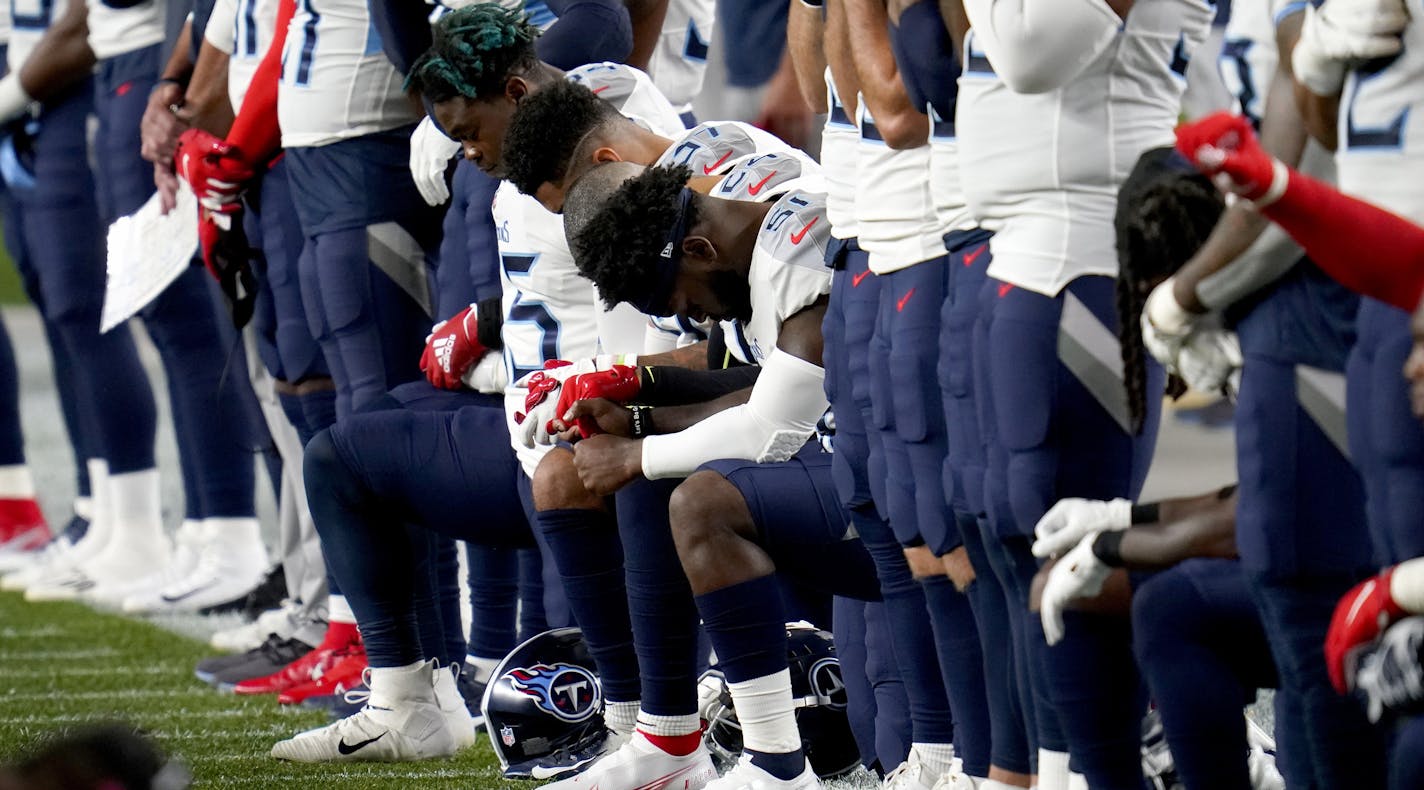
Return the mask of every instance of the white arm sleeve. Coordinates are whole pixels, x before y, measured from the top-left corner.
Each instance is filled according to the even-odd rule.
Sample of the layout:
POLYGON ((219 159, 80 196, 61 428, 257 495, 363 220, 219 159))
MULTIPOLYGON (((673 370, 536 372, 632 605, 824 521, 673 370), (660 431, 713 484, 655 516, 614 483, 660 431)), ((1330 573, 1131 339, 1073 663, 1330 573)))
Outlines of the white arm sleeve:
POLYGON ((235 31, 237 8, 236 0, 216 0, 203 33, 204 40, 222 53, 231 53, 234 49, 236 32, 235 31))
POLYGON ((1124 22, 1103 0, 965 0, 964 5, 976 38, 981 44, 995 71, 1012 90, 1022 93, 1040 93, 1052 91, 1068 83, 1097 58, 1104 48, 1110 44, 1124 22))
POLYGON ((717 413, 680 432, 647 437, 642 441, 642 473, 649 479, 684 477, 693 473, 701 464, 718 459, 736 458, 765 463, 785 461, 796 453, 815 429, 816 424, 828 405, 824 390, 825 369, 777 348, 765 361, 747 403, 717 413))

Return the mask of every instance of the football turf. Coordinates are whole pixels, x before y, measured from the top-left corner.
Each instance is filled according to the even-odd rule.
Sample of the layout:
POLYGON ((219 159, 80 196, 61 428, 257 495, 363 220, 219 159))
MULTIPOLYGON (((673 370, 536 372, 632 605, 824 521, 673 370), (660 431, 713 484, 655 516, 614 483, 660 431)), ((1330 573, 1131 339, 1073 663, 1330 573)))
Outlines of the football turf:
POLYGON ((125 721, 151 733, 168 754, 185 762, 198 786, 280 788, 338 787, 355 788, 533 788, 537 783, 502 780, 491 747, 482 733, 478 745, 451 759, 417 763, 310 765, 280 762, 269 757, 270 745, 299 731, 326 723, 326 714, 276 705, 273 697, 239 697, 218 692, 193 677, 193 664, 214 652, 201 642, 176 635, 149 623, 99 613, 80 603, 27 604, 18 593, 0 593, 0 763, 11 762, 54 733, 95 721, 125 721))

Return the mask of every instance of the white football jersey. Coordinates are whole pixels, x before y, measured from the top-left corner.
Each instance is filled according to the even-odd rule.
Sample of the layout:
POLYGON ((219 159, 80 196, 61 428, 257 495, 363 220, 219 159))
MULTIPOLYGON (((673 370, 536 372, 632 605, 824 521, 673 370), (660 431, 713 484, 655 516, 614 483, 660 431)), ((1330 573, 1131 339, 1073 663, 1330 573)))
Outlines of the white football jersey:
POLYGON ((660 36, 648 63, 648 73, 661 91, 682 112, 690 110, 692 101, 700 92, 706 74, 709 47, 715 22, 715 0, 669 0, 660 36))
POLYGON ((657 134, 674 138, 684 131, 685 127, 678 111, 647 74, 631 66, 608 62, 582 65, 566 73, 566 78, 585 85, 601 98, 618 107, 622 114, 657 134))
POLYGON ((229 53, 228 74, 228 93, 234 111, 239 110, 252 79, 273 37, 276 19, 278 0, 217 0, 204 35, 208 43, 221 51, 229 53))
POLYGON ((751 318, 744 326, 743 336, 750 349, 755 364, 761 364, 775 347, 780 329, 785 320, 811 305, 830 292, 832 272, 824 260, 830 237, 830 224, 825 215, 825 194, 793 190, 773 204, 759 230, 748 276, 750 283, 751 318))
POLYGON ((929 106, 927 110, 931 123, 930 190, 938 228, 941 234, 974 228, 977 224, 967 204, 961 179, 959 160, 959 147, 953 119, 942 119, 933 107, 929 106))
POLYGON ((966 42, 965 68, 960 80, 956 126, 959 141, 962 181, 970 209, 981 225, 995 232, 990 276, 1045 295, 1055 296, 1068 282, 1085 275, 1117 276, 1114 224, 1117 189, 1146 149, 1172 145, 1189 55, 1205 37, 1214 11, 1204 0, 1137 0, 1125 21, 1110 36, 1108 43, 1065 86, 1041 94, 1014 93, 994 72, 992 57, 972 30, 966 42))
POLYGON ((10 0, 9 12, 11 24, 10 40, 7 52, 7 62, 10 72, 20 68, 38 43, 52 22, 64 14, 68 6, 68 0, 10 0))
POLYGON ((11 9, 12 3, 8 0, 4 0, 0 5, 0 44, 8 44, 12 27, 12 13, 11 9))
POLYGON ((725 174, 745 159, 766 153, 781 152, 793 155, 799 153, 788 144, 771 134, 746 123, 734 121, 705 122, 685 132, 659 157, 654 166, 682 165, 691 168, 693 177, 699 177, 725 174))
POLYGON ((869 268, 877 274, 886 274, 944 254, 942 236, 930 185, 931 149, 927 143, 911 149, 893 150, 884 142, 862 97, 858 102, 860 136, 858 147, 858 180, 855 195, 855 209, 860 245, 868 254, 869 268))
POLYGON ((827 180, 827 215, 834 235, 841 239, 855 238, 859 232, 855 214, 855 196, 857 187, 860 133, 855 120, 847 111, 837 92, 830 69, 825 70, 829 110, 822 134, 821 160, 827 180))
POLYGON ((99 61, 161 43, 165 40, 166 0, 145 0, 127 8, 113 8, 98 0, 88 0, 88 44, 99 61))
POLYGON ((1403 33, 1403 49, 1396 57, 1369 62, 1348 74, 1340 100, 1338 118, 1338 146, 1336 156, 1340 189, 1345 192, 1366 199, 1415 222, 1424 224, 1424 189, 1420 189, 1424 171, 1424 0, 1405 0, 1411 18, 1403 33))
POLYGON ((373 25, 365 0, 299 0, 288 30, 283 56, 283 75, 277 98, 283 148, 312 147, 384 131, 417 122, 423 116, 402 90, 403 79, 382 50, 382 42, 373 25))
POLYGON ((727 172, 708 194, 717 198, 758 202, 766 202, 794 190, 825 193, 826 182, 821 166, 807 154, 795 148, 788 151, 776 151, 743 157, 727 172))

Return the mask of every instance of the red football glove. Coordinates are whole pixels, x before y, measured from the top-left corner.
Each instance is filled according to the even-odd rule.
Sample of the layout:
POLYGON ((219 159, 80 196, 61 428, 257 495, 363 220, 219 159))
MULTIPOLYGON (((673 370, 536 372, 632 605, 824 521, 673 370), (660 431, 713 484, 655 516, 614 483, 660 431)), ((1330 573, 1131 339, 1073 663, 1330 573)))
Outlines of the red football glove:
MULTIPOLYGON (((546 400, 551 393, 559 389, 562 385, 562 379, 547 375, 541 370, 531 375, 525 383, 527 389, 524 412, 516 412, 515 417, 516 424, 523 424, 529 413, 546 400)), ((564 360, 547 360, 544 365, 545 371, 572 365, 572 361, 564 360)))
POLYGON ((1391 597, 1390 587, 1395 568, 1390 566, 1378 575, 1355 586, 1341 598, 1334 612, 1325 643, 1327 667, 1333 685, 1340 694, 1348 692, 1345 663, 1347 656, 1360 647, 1376 640, 1389 624, 1408 614, 1391 597))
MULTIPOLYGON (((635 398, 640 390, 639 368, 633 366, 615 365, 607 370, 575 375, 564 382, 556 410, 556 419, 562 419, 575 402, 585 399, 603 398, 620 403, 625 403, 635 398)), ((587 417, 580 417, 577 422, 581 438, 587 438, 600 432, 594 420, 587 417)), ((556 433, 551 420, 546 428, 550 434, 556 433)))
POLYGON ((1176 149, 1225 191, 1233 192, 1253 201, 1263 198, 1270 192, 1277 174, 1276 160, 1262 148, 1249 122, 1243 117, 1222 111, 1176 129, 1176 149))
POLYGON ((457 390, 462 388, 464 374, 489 351, 478 339, 476 308, 473 304, 447 320, 437 324, 428 338, 419 366, 432 385, 442 389, 457 390))
POLYGON ((183 133, 179 138, 175 152, 175 166, 178 173, 189 183, 202 206, 214 212, 227 212, 237 203, 246 183, 255 176, 255 168, 243 158, 238 150, 223 140, 203 130, 192 128, 183 133))

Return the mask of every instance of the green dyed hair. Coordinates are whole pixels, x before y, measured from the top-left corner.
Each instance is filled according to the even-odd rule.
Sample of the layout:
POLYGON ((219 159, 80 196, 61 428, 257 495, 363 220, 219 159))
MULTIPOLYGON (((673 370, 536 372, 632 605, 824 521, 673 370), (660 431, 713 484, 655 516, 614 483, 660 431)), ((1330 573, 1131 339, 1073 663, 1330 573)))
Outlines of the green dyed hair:
POLYGON ((406 90, 418 92, 431 102, 441 102, 460 96, 475 99, 501 94, 509 76, 529 68, 538 62, 533 41, 541 32, 529 22, 528 14, 506 9, 495 3, 477 3, 455 11, 441 18, 433 27, 433 45, 413 63, 405 83, 406 90))

